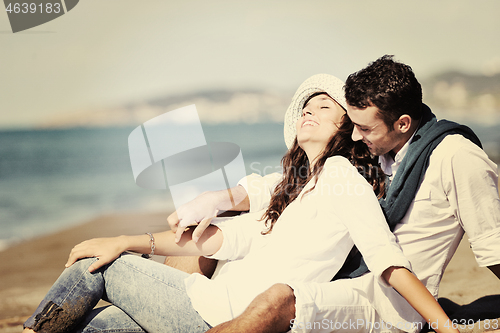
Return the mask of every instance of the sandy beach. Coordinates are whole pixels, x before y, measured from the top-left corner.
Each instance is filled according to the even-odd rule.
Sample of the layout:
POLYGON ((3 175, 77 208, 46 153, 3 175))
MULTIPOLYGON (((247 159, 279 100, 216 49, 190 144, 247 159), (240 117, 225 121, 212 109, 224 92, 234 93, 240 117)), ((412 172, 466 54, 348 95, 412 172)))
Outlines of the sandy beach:
MULTIPOLYGON (((78 226, 49 235, 17 244, 5 250, 0 253, 0 333, 15 332, 22 332, 22 322, 33 312, 37 305, 64 268, 69 252, 74 245, 89 238, 115 236, 121 234, 133 235, 150 231, 155 232, 163 230, 168 226, 166 219, 169 212, 149 214, 130 214, 103 216, 78 226)), ((481 297, 488 295, 500 295, 500 281, 486 268, 478 268, 468 243, 464 238, 448 267, 442 281, 440 291, 440 297, 446 297, 459 304, 467 304, 481 297)), ((158 257, 154 260, 163 261, 162 257, 158 257)))

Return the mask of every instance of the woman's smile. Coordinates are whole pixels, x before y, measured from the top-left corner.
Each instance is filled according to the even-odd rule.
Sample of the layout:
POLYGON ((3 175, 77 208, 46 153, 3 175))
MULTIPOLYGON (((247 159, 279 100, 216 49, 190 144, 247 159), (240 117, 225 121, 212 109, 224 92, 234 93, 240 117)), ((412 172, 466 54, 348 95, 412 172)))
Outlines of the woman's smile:
POLYGON ((308 120, 304 121, 304 122, 301 127, 310 126, 316 126, 320 125, 315 121, 311 120, 308 120))

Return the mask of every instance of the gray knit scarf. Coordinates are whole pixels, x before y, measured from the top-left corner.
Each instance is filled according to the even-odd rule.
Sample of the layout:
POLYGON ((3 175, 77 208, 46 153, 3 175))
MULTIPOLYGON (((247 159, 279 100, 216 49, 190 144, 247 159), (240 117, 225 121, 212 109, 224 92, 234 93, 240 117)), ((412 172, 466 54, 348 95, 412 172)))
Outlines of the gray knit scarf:
MULTIPOLYGON (((392 232, 395 227, 404 217, 414 199, 417 190, 424 176, 429 163, 429 159, 433 151, 438 145, 447 135, 460 134, 482 148, 480 140, 469 127, 445 120, 437 121, 435 116, 427 105, 422 104, 423 110, 423 114, 418 128, 401 163, 395 176, 390 185, 385 197, 379 200, 381 207, 392 232)), ((368 269, 361 255, 354 246, 343 266, 332 280, 343 278, 353 278, 361 275, 368 271, 368 269)))

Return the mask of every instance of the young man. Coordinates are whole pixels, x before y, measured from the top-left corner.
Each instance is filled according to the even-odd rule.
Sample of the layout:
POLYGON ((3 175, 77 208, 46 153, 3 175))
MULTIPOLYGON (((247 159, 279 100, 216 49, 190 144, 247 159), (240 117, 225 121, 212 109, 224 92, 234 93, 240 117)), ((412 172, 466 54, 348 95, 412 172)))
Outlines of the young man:
MULTIPOLYGON (((389 56, 384 56, 360 71, 349 76, 345 87, 348 115, 354 124, 352 138, 356 141, 362 140, 374 155, 379 155, 381 167, 388 176, 389 190, 381 204, 387 219, 405 255, 412 264, 412 271, 426 286, 433 295, 437 296, 440 280, 465 231, 479 265, 488 267, 500 279, 500 201, 498 196, 496 167, 482 150, 478 139, 468 128, 446 121, 437 122, 429 108, 423 104, 421 87, 409 66, 396 62, 389 56)), ((294 285, 293 291, 288 285, 276 285, 258 297, 240 317, 214 328, 209 332, 279 332, 288 330, 306 332, 348 331, 352 332, 381 331, 400 331, 415 332, 421 329, 422 319, 393 288, 385 288, 374 282, 372 274, 364 270, 354 257, 345 273, 351 279, 340 279, 327 283, 294 285)), ((247 177, 248 188, 238 187, 232 192, 243 203, 240 207, 256 211, 263 208, 267 203, 265 194, 271 193, 276 176, 259 177, 254 175, 247 177)), ((223 205, 219 202, 197 216, 211 216, 214 207, 223 205)), ((168 219, 171 226, 176 227, 178 220, 175 214, 168 219)), ((202 223, 197 233, 201 232, 208 219, 194 218, 202 223)), ((216 194, 207 194, 214 200, 216 194)), ((181 210, 178 215, 185 216, 181 210)))

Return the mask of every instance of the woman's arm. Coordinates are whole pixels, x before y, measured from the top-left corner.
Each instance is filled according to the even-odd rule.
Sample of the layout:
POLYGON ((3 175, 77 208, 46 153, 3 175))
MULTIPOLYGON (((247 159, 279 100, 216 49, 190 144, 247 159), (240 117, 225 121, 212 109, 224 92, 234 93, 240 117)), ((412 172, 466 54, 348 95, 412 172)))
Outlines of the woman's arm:
MULTIPOLYGON (((126 251, 148 254, 151 252, 150 238, 147 234, 135 236, 121 236, 109 238, 97 238, 85 241, 77 245, 72 249, 67 262, 65 266, 68 267, 81 258, 95 257, 100 259, 88 268, 91 272, 109 263, 114 260, 122 253, 126 251)), ((209 226, 201 236, 196 244, 191 238, 193 230, 191 229, 183 234, 181 239, 177 244, 175 241, 175 233, 169 231, 153 234, 155 241, 155 254, 161 255, 180 256, 196 256, 211 255, 218 251, 222 245, 223 237, 222 233, 216 226, 209 226)))
POLYGON ((453 328, 453 324, 439 304, 417 277, 410 272, 406 268, 396 267, 390 267, 384 271, 382 275, 385 280, 398 291, 419 314, 439 333, 446 332, 459 332, 457 328, 453 328))
POLYGON ((245 211, 250 209, 250 203, 247 192, 243 186, 239 185, 228 190, 214 191, 208 191, 203 193, 187 203, 182 205, 173 213, 167 218, 170 228, 176 233, 175 242, 180 241, 182 234, 187 226, 192 225, 197 225, 191 239, 197 242, 200 237, 209 225, 212 218, 216 216, 219 211, 225 211, 229 210, 240 211, 245 211))
POLYGON ((274 189, 281 180, 283 176, 278 173, 272 173, 265 176, 254 174, 247 176, 241 180, 238 185, 228 190, 214 191, 205 192, 200 195, 191 201, 181 206, 172 214, 167 219, 171 229, 176 232, 176 241, 179 241, 185 227, 191 225, 197 225, 192 237, 196 243, 201 235, 210 223, 210 219, 214 217, 220 211, 245 211, 256 212, 266 208, 269 204, 274 189))

